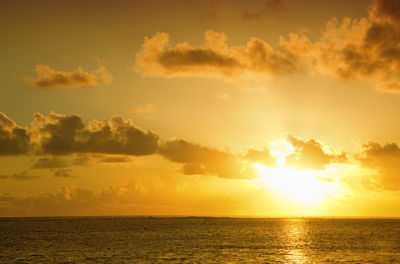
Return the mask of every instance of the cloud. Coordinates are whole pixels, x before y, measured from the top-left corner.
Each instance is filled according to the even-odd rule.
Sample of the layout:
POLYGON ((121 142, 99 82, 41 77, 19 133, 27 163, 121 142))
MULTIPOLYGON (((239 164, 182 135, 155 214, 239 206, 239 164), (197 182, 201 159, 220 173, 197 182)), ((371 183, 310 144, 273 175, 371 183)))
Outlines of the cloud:
MULTIPOLYGON (((145 76, 174 77, 183 77, 192 76, 218 78, 232 81, 241 78, 253 80, 255 74, 259 77, 284 75, 298 73, 318 74, 335 78, 341 80, 359 80, 372 83, 377 91, 388 93, 400 93, 400 27, 400 0, 375 0, 369 8, 367 17, 359 19, 344 18, 341 22, 334 18, 327 23, 320 37, 313 41, 303 34, 290 33, 288 37, 280 37, 277 47, 273 49, 270 44, 254 36, 243 46, 230 46, 226 43, 227 38, 225 34, 211 31, 205 31, 205 45, 196 46, 184 42, 171 46, 168 33, 159 33, 151 38, 146 37, 140 52, 136 54, 136 69, 145 76)), ((271 0, 266 2, 266 8, 258 12, 245 12, 243 17, 254 18, 262 15, 271 8, 279 5, 283 1, 271 0)))
POLYGON ((103 163, 127 163, 132 161, 130 157, 128 156, 104 156, 100 158, 99 161, 103 163))
POLYGON ((54 171, 54 177, 62 177, 64 178, 75 177, 71 175, 71 171, 70 169, 66 169, 62 168, 63 169, 58 169, 54 171))
POLYGON ((155 113, 157 112, 156 107, 152 104, 146 104, 144 105, 139 105, 131 108, 130 111, 132 113, 155 113))
POLYGON ((372 10, 374 18, 383 22, 387 21, 388 22, 400 22, 400 1, 396 0, 375 0, 373 7, 372 5, 372 10))
POLYGON ((368 17, 359 19, 344 18, 340 23, 336 18, 329 21, 320 39, 314 43, 313 42, 301 57, 307 59, 311 69, 314 71, 324 75, 329 75, 344 80, 357 80, 368 81, 373 83, 377 91, 389 93, 400 93, 400 85, 399 81, 400 65, 399 61, 400 55, 400 48, 398 44, 400 40, 400 4, 400 0, 375 0, 372 4, 369 9, 368 17))
POLYGON ((253 183, 233 181, 222 179, 217 180, 206 177, 199 178, 195 177, 182 177, 170 175, 162 175, 155 177, 148 175, 136 175, 127 183, 109 186, 101 189, 93 190, 75 186, 66 186, 52 192, 21 195, 0 193, 0 216, 62 216, 103 215, 203 215, 241 215, 251 209, 255 213, 264 211, 268 200, 266 190, 255 188, 253 183), (257 205, 257 209, 253 205, 257 205))
MULTIPOLYGON (((241 179, 254 177, 252 169, 247 166, 242 158, 229 152, 206 147, 183 140, 169 140, 161 146, 157 135, 150 131, 146 132, 135 126, 131 120, 118 116, 112 117, 110 121, 100 121, 94 120, 87 124, 77 115, 65 115, 52 112, 48 116, 38 113, 34 113, 34 119, 29 130, 33 140, 31 146, 36 150, 31 154, 40 155, 55 155, 47 157, 40 157, 33 162, 31 169, 57 169, 54 176, 66 178, 69 174, 66 168, 72 165, 77 166, 86 166, 92 162, 111 163, 131 162, 130 156, 141 156, 158 154, 171 161, 182 164, 182 173, 187 174, 213 175, 223 178, 232 178, 241 179), (71 162, 60 155, 75 155, 71 162)), ((16 127, 15 122, 9 119, 4 119, 5 127, 16 127)), ((26 176, 25 171, 19 178, 26 176)))
POLYGON ((12 177, 14 179, 22 181, 37 179, 41 178, 37 176, 35 176, 28 174, 26 170, 22 171, 21 173, 13 174, 12 177))
MULTIPOLYGON (((181 172, 186 175, 213 175, 221 178, 240 179, 248 179, 257 177, 252 165, 257 162, 270 167, 277 167, 276 158, 272 157, 268 149, 250 149, 243 155, 237 155, 230 152, 204 146, 181 139, 169 140, 161 144, 157 135, 151 131, 146 132, 135 126, 131 120, 118 116, 112 117, 110 121, 100 121, 94 120, 87 124, 77 115, 65 115, 52 112, 48 116, 38 113, 34 113, 34 120, 29 128, 29 134, 32 138, 32 143, 25 148, 33 148, 32 155, 47 155, 49 156, 36 158, 31 166, 32 169, 53 169, 55 176, 60 177, 70 177, 69 172, 66 168, 70 166, 86 166, 94 162, 107 163, 114 163, 131 162, 131 156, 143 156, 157 154, 172 162, 182 164, 181 172)), ((322 145, 315 140, 303 141, 291 136, 286 140, 294 146, 295 152, 287 158, 287 164, 294 167, 320 169, 330 163, 339 161, 339 156, 327 153, 322 149, 322 145)), ((3 126, 8 129, 17 127, 14 121, 3 117, 3 126)), ((21 174, 19 178, 23 178, 25 174, 21 174)))
POLYGON ((346 18, 340 23, 335 19, 328 23, 324 35, 321 40, 313 45, 314 59, 315 64, 314 68, 317 72, 335 77, 344 80, 359 80, 370 81, 374 83, 376 89, 380 92, 398 93, 396 76, 400 69, 398 63, 396 62, 397 44, 392 41, 393 38, 398 39, 400 36, 392 26, 383 25, 376 21, 370 19, 372 18, 356 20, 346 18))
POLYGON ((110 121, 101 121, 94 120, 87 125, 85 125, 80 117, 76 115, 66 115, 51 113, 48 117, 36 112, 34 116, 34 123, 38 131, 41 150, 44 153, 58 155, 77 153, 93 153, 116 154, 124 154, 138 156, 154 154, 158 147, 158 136, 150 131, 146 133, 142 130, 134 125, 132 121, 119 116, 113 116, 110 121))
POLYGON ((100 66, 95 70, 91 72, 87 72, 80 68, 75 71, 69 72, 57 71, 53 69, 46 65, 37 65, 35 68, 38 74, 38 78, 30 80, 31 83, 38 87, 42 89, 50 89, 58 87, 92 87, 101 84, 110 83, 112 80, 112 75, 108 72, 104 66, 100 66))
POLYGON ((214 175, 222 178, 241 179, 247 179, 255 177, 254 172, 243 164, 238 157, 228 152, 215 149, 209 148, 180 139, 173 139, 160 146, 159 153, 165 158, 170 161, 183 164, 182 171, 185 174, 190 175, 194 174, 203 175, 214 175))
POLYGON ((344 153, 337 155, 328 153, 324 150, 324 146, 321 143, 314 139, 302 140, 298 138, 291 135, 287 135, 286 141, 290 143, 294 148, 294 152, 286 157, 286 167, 291 167, 305 169, 322 170, 327 165, 334 162, 346 162, 346 157, 344 153))
POLYGON ((266 0, 263 7, 261 10, 255 11, 244 10, 242 13, 242 19, 245 20, 252 20, 260 18, 264 16, 276 14, 278 12, 285 9, 286 7, 285 0, 266 0))
MULTIPOLYGON (((148 181, 140 179, 135 179, 126 184, 111 186, 105 188, 98 191, 80 188, 76 186, 65 186, 54 192, 29 195, 20 195, 0 194, 0 216, 44 216, 52 215, 55 216, 78 215, 102 215, 111 214, 116 215, 143 214, 156 214, 156 209, 149 213, 149 206, 157 208, 158 213, 165 207, 165 199, 168 199, 171 207, 175 206, 176 199, 171 199, 171 192, 174 195, 180 195, 175 190, 175 185, 158 179, 148 181), (162 185, 156 184, 161 181, 162 185)), ((184 199, 179 199, 181 204, 185 204, 184 199)))
MULTIPOLYGON (((69 166, 87 166, 96 162, 105 163, 115 163, 130 162, 133 156, 160 155, 167 160, 181 165, 181 172, 186 175, 210 175, 230 179, 251 179, 257 177, 257 173, 253 167, 253 163, 259 163, 269 167, 277 167, 277 157, 272 155, 268 148, 249 149, 243 154, 234 154, 227 150, 222 150, 201 145, 181 139, 174 139, 159 143, 159 136, 150 131, 146 132, 135 126, 131 120, 118 116, 114 116, 108 121, 100 121, 94 120, 86 125, 78 115, 67 115, 51 113, 47 116, 36 112, 30 127, 24 129, 17 126, 15 122, 3 114, 0 114, 1 141, 5 142, 1 146, 2 155, 15 155, 23 153, 36 156, 30 169, 51 169, 56 177, 71 177, 69 166), (48 155, 38 157, 35 155, 48 155), (23 132, 15 133, 15 130, 23 132)), ((369 143, 365 144, 361 153, 348 154, 331 149, 316 139, 304 140, 288 134, 285 141, 294 148, 286 157, 285 167, 289 168, 322 170, 335 163, 346 164, 356 164, 354 160, 359 162, 373 177, 377 176, 375 180, 381 182, 386 189, 399 189, 400 161, 400 148, 394 143, 382 146, 376 143, 369 143), (371 174, 374 170, 376 175, 371 174)), ((30 180, 40 178, 30 175, 26 170, 12 175, 1 175, 0 179, 30 180)))
POLYGON ((269 150, 267 149, 258 150, 256 149, 249 149, 246 154, 245 153, 244 159, 254 162, 262 164, 269 167, 274 167, 277 165, 275 160, 271 155, 269 150))
POLYGON ((26 129, 17 126, 15 122, 6 116, 4 113, 0 112, 0 155, 11 155, 26 154, 30 149, 30 137, 26 129))
POLYGON ((38 159, 32 164, 31 168, 34 169, 55 169, 68 167, 69 165, 68 161, 59 157, 44 157, 38 159))
POLYGON ((172 47, 169 44, 169 35, 166 33, 158 33, 150 39, 146 37, 141 51, 136 54, 136 69, 141 72, 146 76, 159 76, 163 77, 186 76, 193 76, 235 78, 239 75, 244 75, 258 73, 269 75, 277 75, 293 73, 298 71, 298 63, 296 55, 290 52, 284 46, 280 46, 275 50, 267 43, 257 38, 251 38, 245 47, 237 46, 228 46, 226 43, 226 34, 212 31, 206 31, 205 36, 206 44, 202 46, 193 46, 185 42, 172 47))
POLYGON ((35 176, 28 174, 26 170, 24 170, 20 173, 15 173, 11 175, 0 175, 0 179, 12 179, 21 181, 25 181, 37 179, 41 179, 39 178, 41 177, 35 176))
POLYGON ((374 142, 369 142, 363 145, 363 150, 358 156, 358 160, 361 161, 362 165, 371 169, 376 170, 379 175, 378 179, 380 183, 379 186, 391 190, 400 190, 400 149, 398 145, 394 143, 388 143, 382 146, 378 143, 374 142))
POLYGON ((23 196, 0 194, 0 215, 4 216, 8 215, 19 216, 30 216, 57 215, 61 216, 70 215, 72 211, 77 215, 86 215, 90 212, 95 215, 96 215, 95 211, 99 209, 99 201, 96 200, 96 194, 91 191, 74 187, 63 187, 55 193, 46 193, 34 195, 23 196))
POLYGON ((94 163, 94 161, 91 155, 89 154, 81 153, 77 155, 76 154, 72 161, 72 165, 77 166, 86 166, 90 165, 94 163))

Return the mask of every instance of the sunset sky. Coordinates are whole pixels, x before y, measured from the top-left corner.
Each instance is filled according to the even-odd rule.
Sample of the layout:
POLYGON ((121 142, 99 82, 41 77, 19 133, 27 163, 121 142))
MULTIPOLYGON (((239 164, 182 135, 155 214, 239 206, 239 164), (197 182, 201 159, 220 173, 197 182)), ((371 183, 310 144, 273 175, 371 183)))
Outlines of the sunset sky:
POLYGON ((400 217, 400 0, 284 0, 124 1, 89 0, 85 1, 12 0, 0 2, 1 53, 0 88, 0 216, 141 215, 262 216, 317 216, 400 217))

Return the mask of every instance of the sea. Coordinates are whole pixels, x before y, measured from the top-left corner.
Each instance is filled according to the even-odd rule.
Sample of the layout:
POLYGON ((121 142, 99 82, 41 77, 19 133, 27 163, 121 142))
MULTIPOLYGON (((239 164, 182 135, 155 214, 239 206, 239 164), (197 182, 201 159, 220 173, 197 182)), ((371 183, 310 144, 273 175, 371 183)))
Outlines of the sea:
POLYGON ((293 218, 220 218, 198 217, 59 217, 55 218, 0 218, 0 263, 400 263, 400 219, 367 219, 293 218))

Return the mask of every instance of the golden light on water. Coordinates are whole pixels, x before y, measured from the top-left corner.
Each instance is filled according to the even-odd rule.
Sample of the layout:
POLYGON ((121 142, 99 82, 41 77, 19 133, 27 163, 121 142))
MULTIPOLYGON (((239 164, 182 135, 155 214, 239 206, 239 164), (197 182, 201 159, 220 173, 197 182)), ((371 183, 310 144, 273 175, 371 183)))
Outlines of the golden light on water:
MULTIPOLYGON (((284 229, 289 241, 291 241, 291 243, 295 243, 299 241, 304 241, 306 238, 306 232, 305 228, 306 224, 304 219, 286 219, 286 225, 283 226, 283 230, 284 229)), ((297 264, 305 263, 309 263, 310 261, 307 256, 306 252, 304 252, 304 248, 297 246, 288 250, 286 257, 286 261, 289 263, 299 263, 297 264)))

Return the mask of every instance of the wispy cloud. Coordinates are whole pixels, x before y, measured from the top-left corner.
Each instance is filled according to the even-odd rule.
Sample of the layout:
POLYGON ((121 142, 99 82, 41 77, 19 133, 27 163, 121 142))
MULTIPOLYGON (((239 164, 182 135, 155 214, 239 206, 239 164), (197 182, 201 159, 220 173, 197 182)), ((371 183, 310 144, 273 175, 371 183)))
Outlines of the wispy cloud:
POLYGON ((34 162, 31 167, 33 169, 56 169, 68 167, 69 165, 68 161, 62 158, 58 157, 44 157, 40 158, 35 161, 34 162))
POLYGON ((140 105, 132 107, 130 110, 131 113, 156 113, 157 111, 156 107, 152 104, 146 104, 144 105, 140 105))
POLYGON ((39 176, 35 176, 30 174, 25 170, 23 170, 23 171, 19 173, 15 173, 10 175, 0 175, 0 179, 12 179, 20 181, 25 181, 39 179, 41 178, 39 176))

